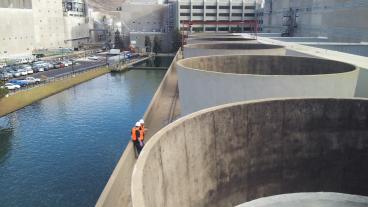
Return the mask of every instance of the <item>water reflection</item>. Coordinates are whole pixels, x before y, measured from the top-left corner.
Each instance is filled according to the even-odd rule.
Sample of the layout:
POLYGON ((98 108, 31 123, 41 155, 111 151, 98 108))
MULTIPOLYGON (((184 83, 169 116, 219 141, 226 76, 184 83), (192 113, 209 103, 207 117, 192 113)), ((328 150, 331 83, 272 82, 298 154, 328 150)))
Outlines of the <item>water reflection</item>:
POLYGON ((16 125, 16 115, 14 112, 13 114, 3 118, 0 118, 0 166, 5 161, 7 156, 9 155, 11 148, 11 139, 13 136, 13 130, 16 125))
POLYGON ((51 206, 55 207, 74 206, 93 206, 97 200, 123 151, 129 141, 131 127, 142 116, 165 72, 164 70, 153 71, 135 70, 124 73, 105 75, 74 87, 31 105, 0 119, 0 206, 51 206))

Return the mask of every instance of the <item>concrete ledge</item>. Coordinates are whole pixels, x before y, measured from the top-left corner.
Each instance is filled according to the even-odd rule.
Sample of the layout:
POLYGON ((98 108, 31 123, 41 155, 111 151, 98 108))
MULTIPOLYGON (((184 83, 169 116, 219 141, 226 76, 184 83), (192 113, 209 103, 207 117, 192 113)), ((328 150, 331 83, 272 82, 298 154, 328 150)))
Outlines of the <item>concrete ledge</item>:
POLYGON ((6 115, 22 108, 47 97, 67 89, 81 83, 92 79, 102 75, 110 72, 108 68, 100 68, 91 70, 75 75, 75 77, 70 77, 43 85, 35 87, 25 91, 21 91, 15 94, 5 98, 0 99, 0 117, 6 115))
POLYGON ((224 105, 200 111, 182 118, 164 128, 154 135, 143 150, 133 170, 132 189, 132 202, 134 207, 211 206, 233 206, 262 197, 297 192, 335 192, 368 196, 368 166, 363 164, 368 162, 368 99, 281 99, 279 100, 262 100, 224 105))
POLYGON ((364 196, 360 196, 347 194, 326 192, 319 192, 315 193, 301 193, 285 194, 267 197, 258 199, 242 204, 236 207, 281 207, 279 206, 286 207, 309 207, 313 206, 324 207, 359 207, 368 206, 368 197, 364 196))
MULTIPOLYGON (((96 204, 96 207, 111 207, 122 206, 127 207, 131 206, 131 190, 130 192, 131 184, 132 173, 136 160, 135 153, 133 144, 130 141, 123 153, 123 154, 109 179, 109 180, 105 187, 96 204)), ((148 107, 144 115, 145 123, 146 126, 149 130, 145 137, 147 142, 151 136, 164 126, 161 124, 165 122, 161 118, 163 117, 157 117, 156 111, 159 107, 158 105, 162 104, 162 99, 164 99, 170 89, 170 83, 176 78, 175 61, 181 58, 181 54, 179 51, 174 58, 172 63, 165 75, 159 86, 148 107)), ((167 119, 168 117, 163 118, 167 119)))
POLYGON ((228 103, 249 100, 283 97, 354 97, 358 76, 359 70, 353 65, 336 61, 312 58, 285 56, 264 56, 230 55, 228 56, 212 56, 189 58, 177 62, 181 110, 182 114, 185 115, 205 108, 228 103))
POLYGON ((241 54, 244 55, 286 55, 286 49, 282 46, 266 44, 257 44, 235 43, 222 43, 218 44, 208 43, 200 43, 198 44, 190 44, 184 46, 184 58, 188 58, 201 56, 220 55, 226 54, 227 55, 241 54))

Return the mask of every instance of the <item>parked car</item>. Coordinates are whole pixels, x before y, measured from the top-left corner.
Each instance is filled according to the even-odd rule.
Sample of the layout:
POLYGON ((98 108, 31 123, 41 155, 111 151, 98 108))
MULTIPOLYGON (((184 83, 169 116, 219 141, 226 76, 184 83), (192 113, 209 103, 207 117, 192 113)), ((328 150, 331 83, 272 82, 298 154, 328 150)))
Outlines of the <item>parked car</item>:
POLYGON ((18 70, 14 69, 15 70, 10 70, 7 72, 11 72, 13 75, 13 77, 20 77, 21 75, 21 74, 18 70))
POLYGON ((11 83, 6 83, 5 85, 0 88, 7 88, 9 90, 15 90, 21 88, 21 87, 22 86, 11 83))
POLYGON ((42 65, 38 64, 33 64, 32 69, 33 67, 34 72, 43 72, 44 71, 44 67, 42 65))
POLYGON ((38 78, 31 77, 27 77, 24 81, 25 81, 29 84, 37 84, 41 82, 42 81, 38 78))
POLYGON ((100 59, 96 56, 89 56, 88 59, 91 60, 97 60, 100 59))
POLYGON ((19 72, 21 76, 26 76, 28 74, 26 70, 24 69, 18 69, 17 71, 19 72))
POLYGON ((68 65, 71 66, 73 65, 73 62, 70 60, 65 60, 65 63, 66 61, 68 65))
POLYGON ((35 72, 31 69, 26 69, 28 75, 29 74, 33 74, 35 72))
POLYGON ((7 83, 10 83, 21 86, 22 87, 29 85, 28 84, 28 82, 24 80, 11 80, 7 83))
POLYGON ((3 72, 2 70, 0 74, 1 78, 1 79, 6 80, 13 78, 13 74, 5 70, 3 70, 3 72))
POLYGON ((53 64, 53 68, 56 69, 60 68, 60 63, 59 65, 57 61, 52 61, 54 62, 50 62, 53 64))
POLYGON ((64 68, 65 66, 63 62, 57 62, 57 63, 59 66, 59 68, 64 68))
POLYGON ((68 62, 64 60, 64 61, 61 62, 63 63, 65 67, 68 67, 69 66, 68 62))

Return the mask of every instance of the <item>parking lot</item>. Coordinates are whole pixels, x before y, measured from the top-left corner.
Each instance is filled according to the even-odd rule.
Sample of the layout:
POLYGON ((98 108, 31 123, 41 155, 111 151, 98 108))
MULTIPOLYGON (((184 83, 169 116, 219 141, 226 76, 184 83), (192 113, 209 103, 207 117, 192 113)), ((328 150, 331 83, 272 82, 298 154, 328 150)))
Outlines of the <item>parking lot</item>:
MULTIPOLYGON (((108 57, 102 54, 100 55, 97 54, 92 56, 73 59, 55 60, 49 59, 44 61, 40 61, 32 63, 14 65, 6 67, 0 69, 0 78, 7 83, 5 87, 14 92, 23 88, 27 88, 32 87, 36 84, 42 83, 46 83, 52 80, 66 76, 75 73, 80 73, 84 71, 103 66, 107 64, 113 65, 118 63, 114 60, 117 57, 108 57)), ((133 61, 134 59, 139 57, 137 54, 124 61, 133 61)))

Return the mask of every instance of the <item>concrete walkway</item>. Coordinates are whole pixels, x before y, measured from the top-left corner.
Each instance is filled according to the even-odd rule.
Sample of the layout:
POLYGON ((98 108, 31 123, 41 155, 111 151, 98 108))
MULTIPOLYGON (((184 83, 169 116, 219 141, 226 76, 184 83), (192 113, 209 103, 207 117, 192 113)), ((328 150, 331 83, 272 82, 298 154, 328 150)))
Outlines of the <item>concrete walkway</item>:
MULTIPOLYGON (((175 66, 176 61, 182 57, 180 51, 173 61, 150 103, 144 116, 146 128, 148 129, 146 136, 146 143, 152 135, 168 124, 180 116, 180 110, 178 90, 176 69, 175 66)), ((131 207, 131 176, 136 160, 135 151, 132 142, 129 142, 122 156, 114 170, 109 180, 96 205, 98 207, 119 207, 117 206, 127 207, 131 207)))

